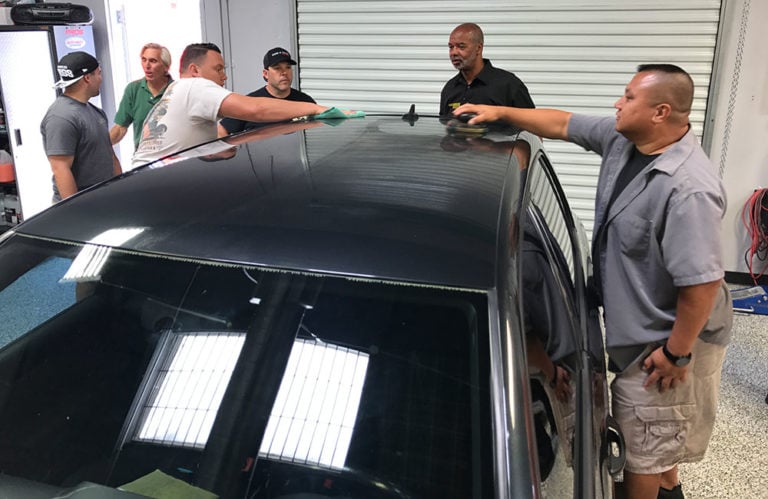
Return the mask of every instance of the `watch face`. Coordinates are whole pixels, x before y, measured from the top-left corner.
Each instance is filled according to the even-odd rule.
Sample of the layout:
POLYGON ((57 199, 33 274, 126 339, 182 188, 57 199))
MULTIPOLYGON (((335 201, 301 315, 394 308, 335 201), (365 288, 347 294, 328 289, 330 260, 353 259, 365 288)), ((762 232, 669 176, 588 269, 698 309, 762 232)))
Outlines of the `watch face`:
POLYGON ((662 351, 671 363, 678 367, 683 367, 689 364, 691 358, 691 354, 684 356, 677 356, 668 351, 665 344, 662 347, 662 351))
POLYGON ((689 356, 685 356, 687 357, 680 357, 674 362, 676 366, 681 367, 688 365, 691 359, 689 356))

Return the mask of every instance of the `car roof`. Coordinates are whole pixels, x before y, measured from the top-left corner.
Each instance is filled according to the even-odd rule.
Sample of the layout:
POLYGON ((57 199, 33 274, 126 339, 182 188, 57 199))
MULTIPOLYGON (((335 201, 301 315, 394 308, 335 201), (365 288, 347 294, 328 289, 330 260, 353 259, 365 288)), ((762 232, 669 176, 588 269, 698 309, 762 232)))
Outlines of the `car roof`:
MULTIPOLYGON (((498 224, 503 194, 517 196, 520 173, 510 149, 518 134, 492 132, 473 138, 452 135, 436 117, 405 121, 399 117, 368 117, 360 119, 301 122, 275 125, 214 142, 127 173, 63 201, 17 227, 17 232, 59 240, 88 242, 112 228, 140 228, 142 232, 117 246, 129 250, 193 259, 202 259, 290 270, 473 289, 487 289, 494 286, 498 224), (213 156, 193 157, 213 152, 213 156)), ((537 140, 528 133, 519 135, 531 143, 537 140)))

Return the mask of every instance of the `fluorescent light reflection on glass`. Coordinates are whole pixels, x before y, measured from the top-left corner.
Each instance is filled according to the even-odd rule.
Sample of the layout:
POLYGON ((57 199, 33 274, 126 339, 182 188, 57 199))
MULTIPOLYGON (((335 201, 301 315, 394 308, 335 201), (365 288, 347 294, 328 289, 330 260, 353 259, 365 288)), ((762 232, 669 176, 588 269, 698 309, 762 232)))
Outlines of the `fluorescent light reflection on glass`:
POLYGON ((175 344, 171 349, 174 353, 160 370, 155 388, 155 395, 144 408, 142 421, 136 439, 146 441, 202 448, 206 444, 225 391, 245 339, 244 333, 198 333, 194 334, 177 334, 173 335, 175 344))
MULTIPOLYGON (((358 411, 369 360, 369 354, 347 348, 311 340, 297 339, 294 343, 280 387, 263 437, 260 455, 274 459, 339 469, 344 467, 358 411)), ((201 448, 205 446, 245 338, 244 333, 173 333, 170 354, 157 374, 152 397, 143 408, 136 439, 156 443, 201 448)))
POLYGON ((297 339, 294 344, 288 363, 265 433, 260 451, 262 455, 275 459, 340 469, 344 467, 360 402, 370 355, 359 351, 328 344, 320 344, 312 340, 297 339))
POLYGON ((99 281, 101 270, 108 259, 111 252, 111 246, 119 246, 145 230, 144 228, 118 228, 108 230, 98 235, 84 245, 72 263, 60 282, 76 282, 99 281))

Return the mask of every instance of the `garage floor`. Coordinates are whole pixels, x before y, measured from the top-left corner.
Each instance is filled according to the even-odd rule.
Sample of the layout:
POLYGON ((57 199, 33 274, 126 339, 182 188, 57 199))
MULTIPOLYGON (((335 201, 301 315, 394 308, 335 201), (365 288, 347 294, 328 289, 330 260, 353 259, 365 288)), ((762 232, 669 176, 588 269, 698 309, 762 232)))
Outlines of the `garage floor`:
POLYGON ((681 479, 685 496, 690 499, 715 499, 768 497, 768 420, 768 405, 765 400, 768 393, 768 316, 736 313, 734 324, 734 337, 727 353, 722 375, 720 406, 712 440, 706 458, 701 463, 681 465, 681 479))

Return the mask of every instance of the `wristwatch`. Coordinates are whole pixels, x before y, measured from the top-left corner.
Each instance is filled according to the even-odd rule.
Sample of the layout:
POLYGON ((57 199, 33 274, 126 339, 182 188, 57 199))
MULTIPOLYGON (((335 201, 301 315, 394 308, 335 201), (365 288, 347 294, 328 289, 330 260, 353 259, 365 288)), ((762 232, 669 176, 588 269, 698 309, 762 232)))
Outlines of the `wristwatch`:
POLYGON ((662 347, 662 351, 669 361, 678 367, 683 367, 689 364, 692 357, 692 353, 682 356, 673 355, 667 348, 666 343, 662 347))

